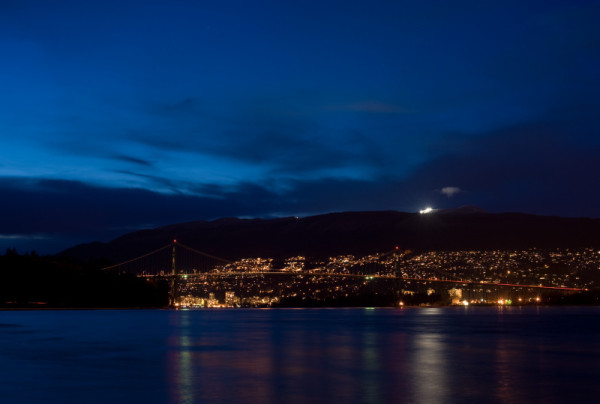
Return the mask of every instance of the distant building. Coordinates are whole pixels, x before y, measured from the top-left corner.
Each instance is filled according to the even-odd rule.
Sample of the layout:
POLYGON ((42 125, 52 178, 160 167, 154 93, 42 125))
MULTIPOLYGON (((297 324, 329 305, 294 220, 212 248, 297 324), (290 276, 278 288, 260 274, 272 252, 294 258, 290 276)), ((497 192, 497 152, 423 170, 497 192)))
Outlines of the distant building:
POLYGON ((303 256, 298 256, 294 257, 288 258, 285 260, 285 264, 283 269, 283 271, 296 272, 302 271, 304 269, 305 265, 306 258, 303 256))
POLYGON ((207 307, 216 307, 219 305, 219 301, 215 298, 215 294, 213 293, 209 293, 209 297, 207 301, 207 307))
POLYGON ((462 298, 462 289, 455 288, 451 288, 453 289, 448 290, 451 300, 451 304, 456 305, 461 304, 462 298))
POLYGON ((240 299, 239 298, 235 296, 235 292, 233 291, 226 291, 225 294, 225 305, 228 307, 232 307, 239 306, 240 299))

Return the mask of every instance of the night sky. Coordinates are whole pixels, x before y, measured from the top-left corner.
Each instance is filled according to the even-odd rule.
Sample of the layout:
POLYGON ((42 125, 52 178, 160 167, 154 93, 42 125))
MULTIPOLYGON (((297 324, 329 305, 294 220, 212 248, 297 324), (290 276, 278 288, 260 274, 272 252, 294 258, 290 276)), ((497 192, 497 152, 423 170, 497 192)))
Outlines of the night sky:
POLYGON ((473 204, 491 212, 514 211, 548 215, 600 217, 600 3, 596 1, 252 1, 118 1, 2 0, 0 10, 0 247, 53 253, 77 243, 110 239, 129 231, 178 222, 229 217, 275 217, 352 210, 387 210, 416 211, 429 205, 441 209, 473 204))

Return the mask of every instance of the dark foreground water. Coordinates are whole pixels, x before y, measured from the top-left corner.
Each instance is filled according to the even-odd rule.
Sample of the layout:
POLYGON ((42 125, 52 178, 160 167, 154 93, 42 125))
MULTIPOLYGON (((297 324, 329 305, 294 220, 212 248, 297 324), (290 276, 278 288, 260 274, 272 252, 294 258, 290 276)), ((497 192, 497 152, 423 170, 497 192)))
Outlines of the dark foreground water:
POLYGON ((0 403, 188 403, 199 402, 306 403, 348 403, 557 402, 598 402, 600 398, 600 308, 552 308, 546 307, 371 309, 299 309, 162 311, 0 311, 0 403))

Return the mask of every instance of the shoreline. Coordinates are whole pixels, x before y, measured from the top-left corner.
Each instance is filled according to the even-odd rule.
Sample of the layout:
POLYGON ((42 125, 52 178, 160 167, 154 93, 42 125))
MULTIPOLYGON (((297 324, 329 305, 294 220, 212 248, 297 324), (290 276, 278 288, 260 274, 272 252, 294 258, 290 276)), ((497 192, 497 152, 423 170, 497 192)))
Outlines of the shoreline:
POLYGON ((192 311, 211 310, 209 311, 228 310, 285 309, 401 309, 405 309, 448 308, 457 308, 461 307, 466 309, 470 308, 487 307, 510 308, 535 307, 600 307, 600 304, 516 304, 510 305, 488 304, 471 304, 467 306, 463 305, 414 305, 392 306, 288 306, 266 307, 186 307, 182 308, 162 307, 0 307, 0 312, 5 311, 106 311, 110 310, 121 311, 129 310, 133 311, 138 310, 149 310, 192 311))

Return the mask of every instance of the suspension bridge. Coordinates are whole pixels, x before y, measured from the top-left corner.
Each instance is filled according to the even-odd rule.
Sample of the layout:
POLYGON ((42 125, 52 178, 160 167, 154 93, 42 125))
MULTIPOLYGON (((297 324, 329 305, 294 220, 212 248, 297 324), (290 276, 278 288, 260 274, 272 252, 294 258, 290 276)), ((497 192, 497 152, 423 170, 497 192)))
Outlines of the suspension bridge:
POLYGON ((106 270, 115 269, 136 274, 139 277, 150 279, 156 278, 167 279, 170 284, 170 302, 172 306, 177 298, 178 283, 196 277, 263 276, 281 275, 286 276, 302 276, 356 279, 361 278, 366 280, 383 279, 407 282, 436 283, 467 287, 484 286, 510 288, 543 289, 570 292, 587 291, 583 288, 535 284, 524 284, 466 279, 460 279, 441 269, 429 268, 425 273, 410 268, 404 265, 406 256, 398 247, 385 253, 375 255, 359 264, 355 263, 348 268, 326 269, 322 267, 310 269, 275 269, 265 265, 256 265, 256 259, 250 269, 247 260, 234 261, 219 257, 196 249, 173 239, 170 243, 147 253, 104 268, 106 270))

